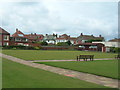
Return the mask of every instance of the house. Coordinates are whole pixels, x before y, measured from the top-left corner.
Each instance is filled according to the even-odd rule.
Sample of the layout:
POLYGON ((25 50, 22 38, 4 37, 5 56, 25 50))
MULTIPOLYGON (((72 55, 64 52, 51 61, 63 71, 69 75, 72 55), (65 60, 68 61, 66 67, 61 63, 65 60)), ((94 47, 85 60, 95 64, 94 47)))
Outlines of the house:
POLYGON ((4 46, 5 45, 9 46, 10 44, 10 33, 5 30, 4 29, 0 27, 0 46, 4 46))
POLYGON ((20 31, 21 30, 16 29, 16 31, 12 36, 10 40, 11 41, 11 45, 17 45, 30 46, 40 46, 40 44, 36 43, 33 42, 38 42, 42 41, 44 36, 41 34, 35 34, 37 33, 31 34, 33 33, 29 34, 25 34, 20 31))
POLYGON ((29 42, 39 42, 43 41, 44 36, 42 34, 38 34, 34 33, 35 34, 31 33, 32 34, 26 34, 23 36, 29 39, 29 42))
POLYGON ((24 37, 24 32, 23 34, 20 30, 16 29, 16 32, 10 37, 11 45, 18 45, 29 46, 29 42, 28 38, 24 37))
POLYGON ((59 35, 58 39, 57 37, 56 40, 56 44, 59 42, 65 42, 70 41, 74 46, 76 43, 77 38, 75 37, 70 37, 70 35, 64 34, 63 35, 59 35))
POLYGON ((77 44, 77 38, 75 37, 70 37, 69 39, 72 44, 75 45, 77 44))
POLYGON ((56 44, 56 42, 57 34, 52 33, 54 34, 52 35, 50 35, 46 34, 43 39, 43 41, 45 41, 49 44, 56 44))
POLYGON ((71 37, 66 34, 62 34, 64 35, 58 35, 60 36, 56 38, 56 44, 60 42, 67 42, 69 39, 71 37))
POLYGON ((104 36, 103 38, 100 34, 99 37, 96 37, 92 35, 83 35, 83 33, 80 33, 82 34, 78 37, 77 38, 77 44, 84 43, 89 40, 97 40, 104 41, 104 36))

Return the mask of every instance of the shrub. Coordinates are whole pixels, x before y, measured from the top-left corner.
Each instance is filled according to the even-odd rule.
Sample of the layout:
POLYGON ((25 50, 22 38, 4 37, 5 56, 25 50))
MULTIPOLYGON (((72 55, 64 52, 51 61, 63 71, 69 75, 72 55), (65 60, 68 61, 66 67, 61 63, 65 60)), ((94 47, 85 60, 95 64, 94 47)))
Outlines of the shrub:
POLYGON ((70 40, 69 39, 66 43, 70 46, 72 44, 70 40))
POLYGON ((119 47, 115 47, 117 48, 114 48, 115 53, 120 53, 120 48, 119 47))
POLYGON ((110 52, 116 53, 120 53, 120 48, 118 47, 110 47, 110 52))
POLYGON ((58 41, 57 46, 68 46, 68 43, 64 42, 59 42, 58 41))
POLYGON ((43 46, 47 46, 48 44, 48 43, 44 41, 39 43, 43 46))
POLYGON ((13 47, 15 48, 11 48, 14 50, 16 50, 16 47, 13 47))
POLYGON ((34 47, 35 51, 36 50, 42 49, 39 47, 34 47))

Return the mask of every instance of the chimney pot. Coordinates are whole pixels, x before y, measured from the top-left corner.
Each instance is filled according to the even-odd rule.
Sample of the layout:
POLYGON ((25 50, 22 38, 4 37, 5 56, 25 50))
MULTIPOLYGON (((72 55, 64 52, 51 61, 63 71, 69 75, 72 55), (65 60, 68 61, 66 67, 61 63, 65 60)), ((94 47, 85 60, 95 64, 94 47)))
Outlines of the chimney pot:
POLYGON ((16 28, 16 33, 18 30, 18 28, 16 28))
POLYGON ((81 36, 83 36, 83 33, 81 33, 81 36))

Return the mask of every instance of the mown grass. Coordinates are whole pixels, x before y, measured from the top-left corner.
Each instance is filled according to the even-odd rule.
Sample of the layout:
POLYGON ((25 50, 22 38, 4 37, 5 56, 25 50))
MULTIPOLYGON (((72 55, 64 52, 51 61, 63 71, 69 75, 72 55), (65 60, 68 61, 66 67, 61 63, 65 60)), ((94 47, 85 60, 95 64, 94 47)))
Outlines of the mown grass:
POLYGON ((67 62, 35 62, 38 63, 44 64, 48 65, 58 67, 69 69, 78 71, 83 72, 94 74, 107 77, 118 79, 120 79, 120 77, 118 77, 118 60, 98 60, 94 61, 83 61, 79 62, 75 61, 67 62))
POLYGON ((3 51, 2 53, 13 56, 19 58, 26 60, 65 60, 76 59, 76 56, 81 54, 81 55, 85 54, 85 55, 89 54, 91 55, 95 55, 94 59, 95 58, 114 58, 115 56, 115 54, 111 53, 94 52, 86 51, 57 51, 43 50, 3 50, 3 51))
POLYGON ((3 83, 3 88, 108 88, 100 85, 99 85, 91 83, 77 79, 61 75, 56 74, 48 71, 43 71, 45 70, 38 69, 31 67, 21 64, 7 60, 8 59, 3 59, 3 71, 2 75, 3 83))

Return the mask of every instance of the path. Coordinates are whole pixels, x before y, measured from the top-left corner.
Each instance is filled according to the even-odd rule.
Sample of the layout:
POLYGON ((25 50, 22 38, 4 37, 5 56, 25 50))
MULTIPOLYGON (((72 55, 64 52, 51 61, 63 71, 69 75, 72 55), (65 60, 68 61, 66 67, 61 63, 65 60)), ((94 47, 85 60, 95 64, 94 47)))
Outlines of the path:
MULTIPOLYGON (((65 61, 77 61, 75 60, 28 60, 26 61, 33 62, 50 62, 48 61, 53 62, 57 61, 55 62, 60 61, 62 61, 60 62, 65 61)), ((114 60, 116 58, 102 58, 100 59, 93 59, 96 60, 114 60)), ((79 61, 83 61, 85 60, 81 60, 79 61)))
POLYGON ((15 57, 3 54, 0 53, 0 57, 2 57, 12 61, 16 62, 30 66, 41 69, 49 71, 55 73, 71 77, 80 79, 81 80, 82 80, 98 84, 114 88, 118 88, 118 80, 105 77, 95 75, 84 73, 71 70, 64 69, 56 67, 50 66, 47 65, 34 63, 23 60, 15 57))

